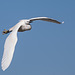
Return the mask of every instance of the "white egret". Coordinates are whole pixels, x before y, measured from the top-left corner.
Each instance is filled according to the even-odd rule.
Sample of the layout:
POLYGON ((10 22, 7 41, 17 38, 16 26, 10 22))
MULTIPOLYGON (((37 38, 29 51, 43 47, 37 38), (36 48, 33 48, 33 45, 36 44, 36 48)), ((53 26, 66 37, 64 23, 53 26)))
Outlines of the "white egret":
POLYGON ((9 66, 12 60, 15 48, 17 41, 17 32, 21 32, 29 30, 31 30, 31 25, 29 24, 36 20, 41 20, 55 23, 60 24, 64 23, 62 22, 60 22, 56 20, 46 17, 37 17, 35 18, 27 19, 19 20, 21 21, 14 26, 8 30, 4 30, 3 33, 3 34, 7 34, 7 33, 11 32, 7 38, 5 42, 4 49, 3 58, 2 59, 1 66, 3 71, 5 71, 9 66))

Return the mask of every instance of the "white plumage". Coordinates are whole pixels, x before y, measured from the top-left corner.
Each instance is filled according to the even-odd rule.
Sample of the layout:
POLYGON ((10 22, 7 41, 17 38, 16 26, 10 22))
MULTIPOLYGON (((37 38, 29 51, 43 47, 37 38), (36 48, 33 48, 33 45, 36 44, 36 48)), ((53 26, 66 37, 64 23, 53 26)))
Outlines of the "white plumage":
POLYGON ((7 33, 11 32, 7 38, 5 42, 4 49, 3 58, 2 59, 1 66, 3 71, 5 71, 9 66, 12 60, 15 48, 17 41, 17 32, 21 32, 26 31, 31 29, 31 27, 30 23, 31 23, 36 20, 41 20, 55 23, 60 24, 64 22, 60 22, 56 20, 50 18, 44 17, 35 17, 37 18, 33 18, 25 20, 26 19, 22 20, 14 26, 8 30, 3 31, 3 34, 7 34, 7 33))

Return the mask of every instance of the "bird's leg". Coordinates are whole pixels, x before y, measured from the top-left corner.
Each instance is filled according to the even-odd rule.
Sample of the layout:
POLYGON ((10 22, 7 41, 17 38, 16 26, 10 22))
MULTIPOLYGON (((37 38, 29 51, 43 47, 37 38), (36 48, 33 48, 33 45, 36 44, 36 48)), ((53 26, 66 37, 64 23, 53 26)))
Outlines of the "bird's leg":
POLYGON ((9 33, 9 30, 4 29, 3 34, 3 35, 9 33))

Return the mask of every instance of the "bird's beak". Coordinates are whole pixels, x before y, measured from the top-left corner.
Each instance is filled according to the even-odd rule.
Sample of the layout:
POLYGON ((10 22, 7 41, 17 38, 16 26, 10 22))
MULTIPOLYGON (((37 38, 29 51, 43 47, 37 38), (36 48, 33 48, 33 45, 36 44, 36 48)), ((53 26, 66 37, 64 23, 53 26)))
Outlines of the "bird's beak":
POLYGON ((9 33, 9 30, 4 29, 3 34, 3 35, 9 33))

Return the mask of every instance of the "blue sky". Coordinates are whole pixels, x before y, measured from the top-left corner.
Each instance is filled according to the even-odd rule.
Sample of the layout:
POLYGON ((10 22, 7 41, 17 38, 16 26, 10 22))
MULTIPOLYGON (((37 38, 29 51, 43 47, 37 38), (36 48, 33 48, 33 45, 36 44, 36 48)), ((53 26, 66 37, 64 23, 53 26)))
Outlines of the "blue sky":
POLYGON ((18 43, 17 43, 13 59, 11 64, 7 70, 3 72, 0 66, 0 75, 17 75, 15 74, 22 75, 75 75, 75 9, 75 1, 73 0, 11 0, 13 1, 9 0, 3 1, 4 0, 0 1, 0 63, 2 58, 4 48, 4 44, 5 40, 9 34, 5 35, 2 35, 2 31, 5 29, 8 29, 15 25, 19 20, 27 18, 25 19, 27 19, 35 17, 39 17, 42 16, 56 19, 57 20, 63 22, 61 21, 65 21, 65 23, 60 25, 58 24, 41 21, 37 21, 32 23, 32 30, 21 33, 20 31, 18 34, 18 43))

